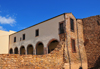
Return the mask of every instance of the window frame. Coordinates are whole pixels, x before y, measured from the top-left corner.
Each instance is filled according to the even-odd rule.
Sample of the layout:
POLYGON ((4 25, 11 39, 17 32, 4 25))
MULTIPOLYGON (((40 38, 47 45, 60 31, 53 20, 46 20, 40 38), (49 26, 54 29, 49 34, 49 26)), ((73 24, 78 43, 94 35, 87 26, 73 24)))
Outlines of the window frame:
POLYGON ((36 29, 35 32, 35 37, 38 37, 39 35, 39 29, 36 29))
POLYGON ((59 34, 63 34, 65 32, 64 27, 64 21, 63 21, 59 22, 59 33, 59 34), (63 24, 62 30, 64 31, 62 33, 61 31, 61 26, 60 25, 63 24))
POLYGON ((14 37, 14 44, 16 41, 16 37, 14 37))
POLYGON ((74 20, 73 18, 70 18, 70 29, 73 33, 75 31, 74 20), (73 21, 74 22, 71 21, 72 19, 73 21))
POLYGON ((22 40, 25 40, 25 34, 22 35, 22 40))
POLYGON ((76 53, 76 44, 75 39, 71 38, 71 43, 72 53, 76 53), (74 50, 73 47, 72 42, 73 44, 72 40, 74 40, 74 50))

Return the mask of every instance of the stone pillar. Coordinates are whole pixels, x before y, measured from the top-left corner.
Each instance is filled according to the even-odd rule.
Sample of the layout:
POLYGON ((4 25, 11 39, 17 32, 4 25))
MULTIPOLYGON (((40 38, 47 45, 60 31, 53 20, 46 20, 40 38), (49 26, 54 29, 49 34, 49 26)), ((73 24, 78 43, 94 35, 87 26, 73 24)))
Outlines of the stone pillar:
POLYGON ((25 49, 25 55, 27 55, 27 49, 25 49))
POLYGON ((33 55, 36 55, 36 49, 33 49, 33 55))
POLYGON ((48 45, 47 47, 47 55, 48 53, 48 45))
POLYGON ((25 47, 25 55, 27 55, 27 46, 23 46, 25 47))
POLYGON ((12 50, 13 53, 11 54, 14 54, 14 49, 13 47, 12 50))
POLYGON ((18 47, 18 53, 20 56, 20 47, 18 47))
POLYGON ((20 55, 20 50, 18 50, 18 54, 20 55))
POLYGON ((44 54, 48 54, 48 47, 44 47, 44 54))

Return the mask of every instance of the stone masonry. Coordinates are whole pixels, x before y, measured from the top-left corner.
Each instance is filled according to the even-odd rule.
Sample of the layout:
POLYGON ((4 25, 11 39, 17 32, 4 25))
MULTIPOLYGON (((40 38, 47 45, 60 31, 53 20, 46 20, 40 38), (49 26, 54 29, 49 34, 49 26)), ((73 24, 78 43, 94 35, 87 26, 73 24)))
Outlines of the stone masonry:
POLYGON ((64 64, 63 61, 63 47, 64 43, 62 40, 57 47, 58 48, 54 48, 56 49, 49 54, 41 55, 24 55, 10 54, 1 54, 0 57, 0 69, 62 69, 64 64))
POLYGON ((94 16, 86 18, 83 19, 83 25, 84 39, 85 40, 84 44, 87 56, 88 63, 88 67, 92 69, 96 69, 100 68, 100 15, 96 16, 94 16))

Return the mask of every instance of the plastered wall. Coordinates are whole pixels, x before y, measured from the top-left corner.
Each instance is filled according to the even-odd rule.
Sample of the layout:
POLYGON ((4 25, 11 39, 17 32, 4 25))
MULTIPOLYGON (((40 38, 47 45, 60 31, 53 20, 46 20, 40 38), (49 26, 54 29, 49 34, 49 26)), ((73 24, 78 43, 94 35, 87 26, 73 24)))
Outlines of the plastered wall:
POLYGON ((0 30, 0 54, 8 54, 8 50, 9 42, 9 35, 15 32, 13 31, 11 31, 7 32, 9 31, 4 31, 0 30))
MULTIPOLYGON (((60 15, 59 17, 56 17, 50 20, 44 22, 35 26, 29 28, 21 31, 14 34, 10 35, 10 42, 9 49, 12 48, 14 50, 15 47, 18 47, 18 50, 20 50, 20 47, 23 46, 25 47, 25 50, 27 50, 27 47, 30 43, 32 45, 35 50, 36 48, 36 46, 38 42, 41 42, 42 43, 44 47, 48 47, 47 46, 50 40, 55 39, 59 41, 59 22, 65 21, 64 20, 64 15, 60 15), (35 31, 36 30, 39 29, 39 36, 36 37, 35 34, 36 34, 35 31), (20 42, 20 37, 21 39, 23 34, 25 34, 25 40, 21 40, 20 42), (14 37, 16 37, 16 41, 14 44, 14 37)), ((36 55, 36 50, 35 53, 36 55)))

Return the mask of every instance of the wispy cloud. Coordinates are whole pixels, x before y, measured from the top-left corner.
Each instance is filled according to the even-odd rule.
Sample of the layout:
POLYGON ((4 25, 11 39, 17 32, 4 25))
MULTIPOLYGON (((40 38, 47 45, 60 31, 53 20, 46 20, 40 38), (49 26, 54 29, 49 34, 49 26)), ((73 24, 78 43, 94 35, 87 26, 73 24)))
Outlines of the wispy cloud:
POLYGON ((9 15, 6 15, 6 17, 9 17, 9 15))
POLYGON ((10 24, 11 25, 15 23, 16 22, 14 18, 10 17, 6 18, 8 17, 4 17, 0 16, 0 23, 3 24, 10 24))
POLYGON ((0 30, 6 30, 1 26, 0 26, 0 30))

